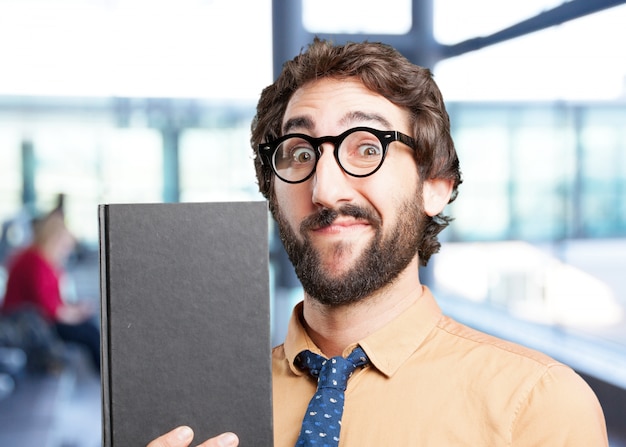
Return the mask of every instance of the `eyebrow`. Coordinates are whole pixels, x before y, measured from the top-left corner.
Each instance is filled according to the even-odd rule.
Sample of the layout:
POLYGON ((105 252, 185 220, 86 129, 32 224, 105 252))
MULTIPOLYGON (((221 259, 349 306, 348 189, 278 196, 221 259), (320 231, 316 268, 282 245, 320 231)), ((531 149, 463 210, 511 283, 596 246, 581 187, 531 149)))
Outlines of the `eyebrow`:
MULTIPOLYGON (((353 123, 372 122, 376 122, 385 128, 385 130, 391 129, 391 123, 381 115, 376 113, 370 113, 359 111, 352 111, 345 114, 340 120, 340 124, 348 126, 353 123)), ((308 116, 304 115, 304 116, 293 117, 286 121, 282 130, 284 136, 295 129, 301 129, 311 132, 315 127, 312 119, 308 116)))
POLYGON ((301 129, 311 131, 313 130, 314 126, 313 122, 311 118, 307 116, 301 116, 299 117, 295 117, 288 120, 284 123, 282 131, 284 135, 288 134, 294 129, 301 129))
POLYGON ((354 111, 348 113, 341 119, 340 123, 346 125, 356 122, 363 122, 372 121, 377 122, 387 129, 384 130, 392 129, 391 123, 385 118, 381 115, 376 113, 368 113, 360 111, 354 111))

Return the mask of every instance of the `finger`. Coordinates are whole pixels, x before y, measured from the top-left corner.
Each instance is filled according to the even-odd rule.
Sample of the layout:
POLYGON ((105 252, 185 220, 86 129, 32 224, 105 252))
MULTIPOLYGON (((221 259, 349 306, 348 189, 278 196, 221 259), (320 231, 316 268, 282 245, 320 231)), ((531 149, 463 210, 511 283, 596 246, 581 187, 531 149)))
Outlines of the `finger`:
POLYGON ((191 442, 193 438, 193 432, 191 428, 186 426, 181 426, 165 434, 149 443, 147 447, 188 447, 191 442))
POLYGON ((216 437, 210 439, 199 445, 198 447, 237 447, 239 444, 239 440, 237 436, 233 433, 228 432, 220 435, 216 437))

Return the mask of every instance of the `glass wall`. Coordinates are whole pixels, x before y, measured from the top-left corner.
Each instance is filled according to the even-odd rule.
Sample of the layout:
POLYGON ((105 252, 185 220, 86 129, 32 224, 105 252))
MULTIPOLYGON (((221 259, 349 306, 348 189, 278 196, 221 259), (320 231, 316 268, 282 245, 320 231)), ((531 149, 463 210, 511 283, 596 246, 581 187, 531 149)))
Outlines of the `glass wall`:
POLYGON ((456 219, 451 228, 449 238, 466 241, 516 239, 539 242, 575 238, 626 237, 626 220, 624 214, 624 196, 626 140, 626 105, 571 104, 469 103, 451 103, 449 108, 455 141, 464 177, 459 200, 450 207, 456 219))
POLYGON ((440 254, 434 257, 435 286, 441 294, 477 302, 519 318, 596 334, 626 345, 623 334, 626 290, 620 272, 626 265, 626 219, 624 215, 626 168, 624 161, 626 150, 626 103, 487 103, 457 102, 449 105, 454 137, 464 177, 458 199, 450 206, 449 213, 456 219, 443 234, 445 241, 440 254))
POLYGON ((6 216, 20 208, 22 200, 22 171, 21 142, 19 133, 12 129, 0 127, 0 216, 6 216))
MULTIPOLYGON (((626 170, 624 166, 626 118, 626 59, 615 56, 621 53, 625 35, 626 5, 621 5, 439 62, 434 68, 435 77, 448 104, 455 142, 459 153, 464 179, 458 199, 448 210, 456 220, 441 235, 446 241, 430 267, 438 297, 449 315, 489 332, 532 346, 583 370, 602 364, 593 374, 624 385, 626 376, 616 368, 614 358, 622 358, 626 341, 626 288, 620 272, 626 268, 626 220, 624 216, 626 170), (576 351, 586 342, 588 336, 595 349, 583 355, 576 351), (575 346, 568 357, 565 344, 575 346)), ((537 0, 516 3, 487 0, 470 1, 435 1, 435 38, 440 43, 452 45, 480 36, 490 36, 516 23, 562 5, 563 1, 537 0)))
MULTIPOLYGON (((163 135, 173 130, 149 126, 150 107, 134 111, 135 125, 120 118, 119 110, 112 104, 103 108, 100 101, 82 104, 80 113, 70 113, 72 100, 59 99, 59 105, 64 111, 43 111, 40 105, 33 104, 19 111, 7 110, 0 114, 0 149, 2 156, 0 167, 0 220, 4 222, 25 211, 35 215, 52 209, 59 193, 64 194, 68 224, 80 240, 87 245, 95 245, 98 236, 97 219, 97 204, 104 203, 160 202, 166 200, 164 182, 170 178, 179 179, 174 186, 181 201, 242 200, 258 199, 249 145, 249 126, 253 108, 232 108, 228 119, 223 119, 224 107, 202 107, 197 114, 210 123, 212 115, 220 117, 219 122, 201 127, 179 128, 173 132, 177 137, 173 149, 165 146, 163 135), (24 188, 32 191, 22 205, 24 188), (172 151, 177 158, 165 158, 166 151, 172 151)), ((187 101, 181 101, 180 107, 175 100, 170 112, 176 114, 187 108, 187 101)))
POLYGON ((249 124, 250 120, 230 123, 228 127, 212 129, 187 129, 182 135, 180 146, 181 189, 180 196, 182 201, 199 201, 250 200, 254 198, 261 199, 256 188, 256 179, 252 159, 252 152, 249 148, 249 124))
POLYGON ((581 233, 605 237, 623 236, 626 223, 626 111, 605 106, 588 110, 581 114, 582 128, 580 134, 580 180, 581 184, 580 197, 581 216, 579 225, 581 233))

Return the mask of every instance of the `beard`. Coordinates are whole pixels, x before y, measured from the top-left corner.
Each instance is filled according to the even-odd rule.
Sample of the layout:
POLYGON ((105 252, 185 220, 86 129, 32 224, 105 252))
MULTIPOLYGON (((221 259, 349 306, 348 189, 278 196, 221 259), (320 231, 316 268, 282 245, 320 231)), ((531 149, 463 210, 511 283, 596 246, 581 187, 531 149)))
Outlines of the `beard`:
MULTIPOLYGON (((301 241, 297 236, 277 206, 275 215, 281 240, 305 292, 312 298, 324 305, 339 306, 357 302, 392 283, 409 264, 418 252, 420 242, 426 219, 420 193, 398 204, 397 223, 385 233, 382 227, 382 220, 379 214, 372 208, 348 204, 336 209, 322 209, 304 219, 300 226, 301 241), (319 252, 313 246, 308 236, 308 230, 330 226, 339 216, 348 216, 367 221, 374 230, 374 236, 361 255, 345 272, 338 274, 325 269, 319 252)), ((341 242, 333 246, 333 255, 338 256, 352 248, 341 242)))

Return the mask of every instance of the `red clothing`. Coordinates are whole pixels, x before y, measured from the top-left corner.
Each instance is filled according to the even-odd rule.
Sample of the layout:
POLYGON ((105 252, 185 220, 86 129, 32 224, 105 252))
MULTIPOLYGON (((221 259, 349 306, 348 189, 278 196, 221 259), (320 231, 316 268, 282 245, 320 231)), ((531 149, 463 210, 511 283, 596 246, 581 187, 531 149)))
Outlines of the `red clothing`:
POLYGON ((52 322, 57 322, 57 309, 63 305, 59 285, 59 273, 41 253, 35 248, 31 247, 20 253, 14 258, 9 267, 9 272, 5 295, 2 307, 5 313, 28 307, 38 309, 46 319, 52 322))

